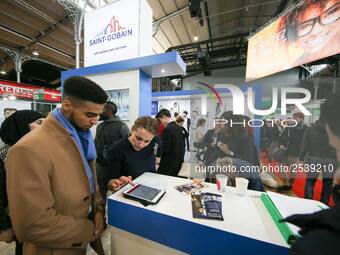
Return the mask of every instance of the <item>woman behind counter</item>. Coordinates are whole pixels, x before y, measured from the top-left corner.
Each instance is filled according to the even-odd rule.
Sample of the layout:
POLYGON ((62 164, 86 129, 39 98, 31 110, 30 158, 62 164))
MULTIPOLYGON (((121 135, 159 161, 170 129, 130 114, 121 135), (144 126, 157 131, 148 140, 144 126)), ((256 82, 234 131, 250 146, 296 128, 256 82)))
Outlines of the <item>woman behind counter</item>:
POLYGON ((116 142, 110 150, 107 157, 109 173, 108 179, 110 180, 108 186, 109 190, 114 190, 123 184, 136 178, 145 172, 156 172, 156 156, 158 152, 159 142, 158 137, 156 137, 158 125, 157 120, 148 116, 144 116, 137 119, 131 129, 131 135, 116 142))

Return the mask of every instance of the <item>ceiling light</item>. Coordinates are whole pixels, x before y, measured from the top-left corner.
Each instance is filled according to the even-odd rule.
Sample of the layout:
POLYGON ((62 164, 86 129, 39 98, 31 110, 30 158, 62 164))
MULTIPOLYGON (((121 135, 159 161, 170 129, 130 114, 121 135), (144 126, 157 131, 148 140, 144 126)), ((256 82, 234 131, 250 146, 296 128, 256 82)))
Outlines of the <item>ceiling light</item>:
POLYGON ((12 95, 10 97, 9 95, 9 100, 16 100, 16 97, 12 95))
POLYGON ((165 69, 161 69, 161 73, 165 73, 165 69))
POLYGON ((8 74, 7 73, 4 69, 0 71, 0 74, 4 75, 8 74))
POLYGON ((35 56, 39 56, 39 52, 37 50, 37 45, 36 43, 32 52, 33 55, 35 56))
POLYGON ((33 50, 32 53, 34 56, 39 56, 39 52, 37 50, 33 50))
POLYGON ((193 37, 194 41, 197 41, 198 40, 198 36, 196 35, 193 37))

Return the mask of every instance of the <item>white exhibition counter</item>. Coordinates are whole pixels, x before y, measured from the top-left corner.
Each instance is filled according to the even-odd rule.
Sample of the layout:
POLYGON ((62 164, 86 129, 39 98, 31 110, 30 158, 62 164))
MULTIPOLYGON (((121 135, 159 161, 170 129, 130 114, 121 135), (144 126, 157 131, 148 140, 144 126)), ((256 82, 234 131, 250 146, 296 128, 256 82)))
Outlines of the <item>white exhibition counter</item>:
MULTIPOLYGON (((283 238, 260 198, 261 192, 247 191, 247 195, 243 197, 236 194, 234 188, 228 187, 226 191, 222 193, 222 205, 224 221, 197 219, 192 218, 192 209, 190 195, 183 194, 173 188, 174 186, 189 183, 187 179, 173 177, 150 173, 145 173, 133 182, 167 190, 165 196, 155 205, 144 206, 139 202, 124 198, 122 193, 127 187, 121 189, 108 198, 108 223, 113 227, 111 240, 112 254, 137 254, 141 255, 162 254, 221 254, 274 255, 287 254, 289 246, 283 238)), ((216 184, 206 183, 207 187, 201 192, 221 193, 216 188, 216 184)))

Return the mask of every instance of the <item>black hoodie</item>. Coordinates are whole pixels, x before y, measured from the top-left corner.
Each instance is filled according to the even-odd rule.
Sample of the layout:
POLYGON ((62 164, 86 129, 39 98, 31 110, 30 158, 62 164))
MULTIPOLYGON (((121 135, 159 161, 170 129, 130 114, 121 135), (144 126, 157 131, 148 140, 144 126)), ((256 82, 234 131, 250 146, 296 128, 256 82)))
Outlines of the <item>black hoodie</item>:
POLYGON ((324 122, 316 121, 312 127, 307 128, 303 138, 300 152, 299 159, 301 161, 303 161, 308 152, 309 156, 315 157, 324 158, 336 159, 336 155, 335 151, 329 144, 329 140, 326 131, 324 122))

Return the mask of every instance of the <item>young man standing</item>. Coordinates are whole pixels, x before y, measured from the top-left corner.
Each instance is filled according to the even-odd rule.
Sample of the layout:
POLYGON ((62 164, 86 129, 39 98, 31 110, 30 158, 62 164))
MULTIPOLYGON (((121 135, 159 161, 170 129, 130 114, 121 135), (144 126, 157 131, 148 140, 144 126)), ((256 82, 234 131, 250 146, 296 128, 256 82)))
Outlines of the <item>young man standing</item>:
POLYGON ((107 98, 105 91, 98 85, 89 79, 81 77, 71 77, 64 82, 62 107, 51 112, 42 125, 25 136, 11 148, 6 159, 7 189, 10 213, 14 231, 18 239, 24 241, 24 255, 62 254, 63 255, 86 254, 86 248, 89 243, 99 239, 104 228, 104 216, 105 208, 96 183, 95 161, 96 153, 92 136, 89 129, 97 123, 99 115, 102 111, 107 98))
POLYGON ((184 147, 184 141, 183 137, 182 128, 173 121, 172 121, 170 112, 166 109, 162 109, 157 113, 156 117, 160 123, 162 123, 165 127, 162 137, 162 151, 160 163, 158 170, 158 173, 173 176, 177 176, 178 172, 180 171, 183 160, 182 158, 184 147))
POLYGON ((117 141, 128 136, 130 132, 129 127, 124 122, 120 120, 119 116, 116 116, 117 111, 117 107, 115 103, 109 101, 105 103, 103 114, 102 112, 99 119, 104 121, 98 125, 97 128, 95 140, 95 145, 97 153, 96 166, 98 181, 99 188, 104 201, 106 200, 107 184, 110 179, 110 169, 108 169, 108 163, 106 157, 107 152, 113 145, 117 141))
MULTIPOLYGON (((184 119, 184 126, 188 133, 189 134, 190 134, 191 119, 188 117, 188 113, 189 112, 185 111, 184 110, 182 115, 184 119)), ((187 149, 187 151, 190 151, 189 136, 189 135, 187 136, 185 137, 185 141, 187 149)))

